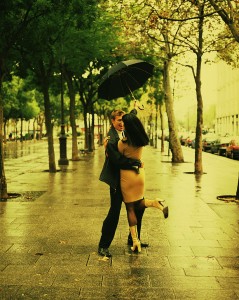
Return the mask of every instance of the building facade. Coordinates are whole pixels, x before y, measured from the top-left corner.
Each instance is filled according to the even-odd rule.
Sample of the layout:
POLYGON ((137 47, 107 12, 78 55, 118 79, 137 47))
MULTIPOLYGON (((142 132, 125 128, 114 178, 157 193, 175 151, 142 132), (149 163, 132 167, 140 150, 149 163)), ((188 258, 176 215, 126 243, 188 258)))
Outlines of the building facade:
POLYGON ((217 83, 218 83, 216 107, 216 122, 215 126, 217 134, 223 135, 227 134, 231 136, 239 136, 239 69, 234 69, 228 65, 224 62, 220 62, 217 66, 218 70, 217 75, 217 83))

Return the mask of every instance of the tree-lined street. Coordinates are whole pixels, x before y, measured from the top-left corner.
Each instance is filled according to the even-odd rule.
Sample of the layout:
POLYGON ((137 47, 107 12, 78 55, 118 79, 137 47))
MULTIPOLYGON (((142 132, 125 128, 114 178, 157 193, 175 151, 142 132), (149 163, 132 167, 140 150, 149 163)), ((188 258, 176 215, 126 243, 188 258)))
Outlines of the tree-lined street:
POLYGON ((127 300, 156 299, 239 299, 239 262, 238 199, 226 201, 216 199, 221 195, 235 195, 238 187, 238 161, 202 151, 202 134, 207 133, 204 127, 207 121, 210 126, 208 132, 220 129, 219 135, 239 135, 237 77, 233 77, 232 83, 223 68, 218 77, 217 96, 221 104, 217 112, 217 120, 212 119, 214 112, 207 114, 204 104, 209 100, 202 91, 206 79, 202 75, 204 66, 222 62, 231 68, 238 69, 239 46, 238 41, 239 28, 238 1, 190 0, 109 1, 81 0, 58 1, 48 0, 3 0, 0 5, 0 250, 0 299, 109 299, 127 300), (109 208, 109 188, 98 179, 103 164, 105 152, 102 143, 110 124, 109 113, 117 107, 130 112, 136 103, 140 108, 138 114, 150 138, 150 146, 146 146, 144 158, 146 177, 146 198, 164 198, 169 208, 169 218, 165 220, 158 210, 148 209, 144 215, 141 238, 151 245, 139 254, 132 253, 126 244, 128 229, 125 208, 123 204, 118 228, 111 249, 112 259, 99 257, 97 251, 102 222, 109 208), (98 94, 103 75, 113 66, 122 61, 138 58, 155 67, 144 85, 123 98, 108 100, 98 94), (174 105, 181 97, 190 101, 192 110, 186 109, 187 121, 179 125, 174 105), (191 129, 193 133, 195 150, 181 145, 180 136, 191 129), (186 82, 184 75, 189 69, 192 81, 186 82), (194 91, 193 96, 187 96, 187 85, 194 91))
MULTIPOLYGON (((8 195, 4 165, 3 144, 12 133, 6 130, 12 126, 17 129, 17 124, 21 124, 20 137, 22 141, 22 121, 34 120, 34 128, 26 134, 35 137, 37 133, 42 132, 42 126, 44 122, 48 144, 48 168, 51 173, 57 172, 54 142, 54 128, 61 126, 60 135, 61 150, 64 155, 66 122, 70 128, 72 139, 71 160, 79 160, 77 138, 79 134, 77 130, 77 120, 81 118, 84 122, 84 150, 94 151, 95 123, 96 117, 103 122, 98 127, 104 127, 110 111, 116 106, 128 110, 134 97, 147 105, 150 112, 146 117, 149 124, 153 118, 160 118, 161 130, 168 129, 172 162, 183 162, 184 158, 179 140, 177 118, 174 112, 174 102, 181 91, 180 74, 186 69, 190 69, 195 87, 196 117, 195 131, 196 135, 194 173, 203 175, 202 148, 203 115, 202 68, 207 63, 214 63, 218 60, 225 61, 228 65, 237 68, 238 54, 238 1, 214 1, 210 0, 190 1, 160 1, 151 0, 146 3, 139 1, 98 1, 92 0, 57 2, 51 0, 35 1, 18 1, 19 6, 13 1, 2 1, 0 12, 0 34, 1 38, 0 49, 0 187, 1 198, 7 199, 8 195), (121 61, 133 58, 142 59, 155 65, 155 74, 147 84, 132 95, 121 99, 116 99, 110 103, 98 97, 98 89, 102 76, 113 65, 121 61), (161 120, 165 115, 166 123, 161 120), (214 59, 209 55, 214 52, 214 59)), ((65 157, 61 157, 58 163, 66 162, 65 157)))

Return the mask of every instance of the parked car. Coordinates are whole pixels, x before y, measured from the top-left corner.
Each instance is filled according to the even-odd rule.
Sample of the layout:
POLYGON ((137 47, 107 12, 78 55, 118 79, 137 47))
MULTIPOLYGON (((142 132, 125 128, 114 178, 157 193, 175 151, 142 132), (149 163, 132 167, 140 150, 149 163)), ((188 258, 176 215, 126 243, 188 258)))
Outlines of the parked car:
POLYGON ((180 140, 181 145, 186 145, 186 141, 189 136, 188 133, 184 133, 182 134, 181 134, 179 138, 180 140))
POLYGON ((220 137, 218 140, 213 143, 212 142, 211 149, 211 153, 216 153, 220 156, 226 155, 226 148, 229 144, 230 143, 231 137, 220 137))
POLYGON ((230 141, 229 144, 226 148, 226 157, 228 157, 234 159, 239 159, 239 137, 237 138, 235 138, 230 141))
POLYGON ((193 144, 195 144, 195 133, 194 135, 190 135, 186 138, 185 145, 185 146, 192 147, 193 149, 193 144))
POLYGON ((217 135, 213 134, 206 134, 204 138, 202 140, 202 150, 205 151, 211 151, 211 148, 213 144, 218 143, 219 139, 219 137, 217 135))

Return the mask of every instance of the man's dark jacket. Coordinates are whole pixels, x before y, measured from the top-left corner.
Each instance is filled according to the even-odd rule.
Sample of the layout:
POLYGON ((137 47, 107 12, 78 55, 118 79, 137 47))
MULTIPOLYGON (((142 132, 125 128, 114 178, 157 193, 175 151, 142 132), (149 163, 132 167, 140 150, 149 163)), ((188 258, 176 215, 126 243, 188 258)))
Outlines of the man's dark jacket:
POLYGON ((118 148, 118 144, 119 138, 118 134, 116 130, 112 125, 107 135, 111 137, 110 138, 107 144, 105 161, 100 175, 99 179, 107 184, 112 188, 115 189, 119 186, 120 180, 120 169, 134 169, 135 167, 139 167, 141 164, 140 160, 138 160, 127 158, 120 153, 119 154, 118 148))

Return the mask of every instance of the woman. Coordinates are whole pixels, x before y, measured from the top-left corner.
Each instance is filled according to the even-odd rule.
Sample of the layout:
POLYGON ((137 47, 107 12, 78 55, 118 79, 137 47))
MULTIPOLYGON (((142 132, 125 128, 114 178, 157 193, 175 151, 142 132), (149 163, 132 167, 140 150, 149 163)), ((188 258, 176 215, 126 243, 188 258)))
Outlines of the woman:
MULTIPOLYGON (((168 207, 164 207, 161 201, 155 200, 149 200, 144 198, 145 173, 143 167, 137 168, 136 167, 136 171, 132 170, 120 170, 120 179, 121 189, 126 207, 129 226, 133 242, 133 246, 131 248, 132 251, 138 250, 138 252, 141 252, 141 247, 137 232, 137 220, 135 210, 143 209, 149 207, 154 207, 159 209, 164 212, 164 217, 167 218, 168 216, 168 207)), ((137 116, 133 113, 123 115, 122 119, 124 123, 125 133, 125 138, 118 141, 118 149, 120 153, 129 158, 140 159, 142 158, 143 147, 149 143, 149 139, 141 122, 137 116)))

